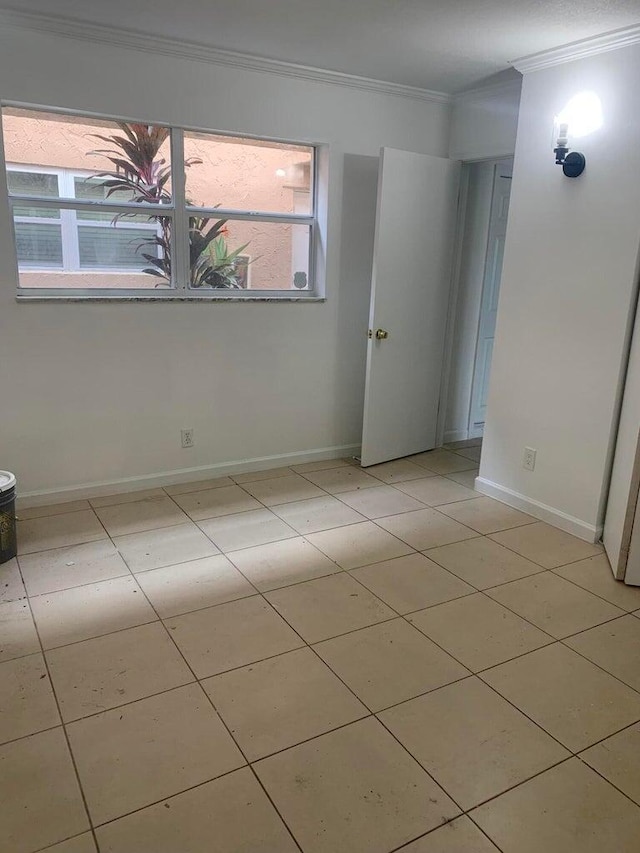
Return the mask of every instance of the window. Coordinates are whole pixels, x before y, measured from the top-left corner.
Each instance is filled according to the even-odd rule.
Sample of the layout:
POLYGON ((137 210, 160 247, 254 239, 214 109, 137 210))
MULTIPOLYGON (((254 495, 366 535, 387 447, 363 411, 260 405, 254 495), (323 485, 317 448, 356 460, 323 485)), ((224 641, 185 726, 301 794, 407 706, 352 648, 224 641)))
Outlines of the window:
MULTIPOLYGON (((14 223, 18 264, 21 269, 30 270, 79 272, 84 271, 114 271, 139 274, 147 264, 137 249, 157 233, 157 227, 145 217, 131 217, 137 221, 120 221, 112 231, 114 215, 97 211, 62 210, 18 204, 13 205, 14 223)), ((97 201, 106 201, 106 192, 102 179, 88 173, 81 174, 64 169, 43 171, 42 167, 29 167, 7 164, 7 182, 10 195, 35 195, 56 198, 60 196, 97 201)))
POLYGON ((70 295, 194 297, 203 296, 233 297, 315 295, 314 260, 318 242, 315 197, 315 147, 121 121, 87 118, 5 106, 2 115, 7 182, 14 226, 20 295, 70 295))

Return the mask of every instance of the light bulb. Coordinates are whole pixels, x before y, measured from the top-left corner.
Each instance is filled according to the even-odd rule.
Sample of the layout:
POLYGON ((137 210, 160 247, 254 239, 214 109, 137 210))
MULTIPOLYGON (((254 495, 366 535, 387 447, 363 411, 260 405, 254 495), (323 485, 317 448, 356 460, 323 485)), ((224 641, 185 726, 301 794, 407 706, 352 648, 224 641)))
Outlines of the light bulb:
POLYGON ((602 105, 599 97, 594 92, 584 91, 572 97, 555 120, 558 131, 558 136, 575 138, 579 138, 592 133, 602 127, 603 121, 602 105))

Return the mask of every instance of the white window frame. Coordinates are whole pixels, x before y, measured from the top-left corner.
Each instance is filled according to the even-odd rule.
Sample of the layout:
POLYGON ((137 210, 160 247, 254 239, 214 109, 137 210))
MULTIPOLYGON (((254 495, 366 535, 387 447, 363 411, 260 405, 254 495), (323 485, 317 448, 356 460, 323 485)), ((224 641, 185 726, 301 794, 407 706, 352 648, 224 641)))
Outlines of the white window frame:
MULTIPOLYGON (((113 203, 109 201, 79 201, 71 194, 65 198, 9 195, 10 207, 25 205, 60 209, 63 222, 63 264, 65 259, 65 222, 76 221, 76 211, 100 210, 114 215, 133 212, 172 219, 172 279, 170 287, 154 288, 82 288, 20 287, 18 278, 17 298, 22 300, 49 299, 96 299, 184 300, 235 301, 251 300, 284 301, 323 301, 324 248, 326 227, 326 187, 322 197, 323 223, 319 224, 320 146, 312 142, 277 139, 192 127, 170 127, 172 175, 172 203, 163 205, 131 202, 127 203, 113 203), (312 188, 310 196, 311 209, 308 214, 293 213, 285 214, 217 207, 186 206, 184 169, 174 169, 175 164, 184 162, 184 134, 187 130, 224 137, 290 144, 313 149, 313 160, 311 174, 312 188), (190 216, 209 217, 216 220, 255 221, 307 226, 309 230, 308 284, 306 289, 236 289, 190 288, 188 225, 190 216)), ((72 185, 74 176, 97 174, 90 171, 57 169, 38 166, 12 164, 6 168, 44 173, 67 172, 72 185)), ((86 113, 31 106, 23 103, 3 102, 2 106, 75 117, 89 117, 86 113)), ((72 271, 85 274, 148 275, 138 270, 80 268, 77 255, 78 267, 72 271)), ((70 272, 60 268, 41 268, 29 265, 23 267, 25 272, 70 272)), ((90 114, 91 118, 109 121, 142 121, 136 119, 90 114)), ((103 221, 81 220, 83 224, 108 225, 103 221)), ((326 182, 326 160, 322 172, 326 182)), ((140 228, 140 223, 131 223, 131 227, 140 228)), ((73 252, 70 245, 66 251, 73 252)))

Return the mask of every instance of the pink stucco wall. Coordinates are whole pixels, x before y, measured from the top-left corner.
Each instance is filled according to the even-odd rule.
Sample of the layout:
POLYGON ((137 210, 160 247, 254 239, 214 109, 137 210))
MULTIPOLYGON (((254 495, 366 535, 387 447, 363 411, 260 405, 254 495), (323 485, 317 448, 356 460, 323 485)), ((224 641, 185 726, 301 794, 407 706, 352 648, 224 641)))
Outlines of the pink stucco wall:
MULTIPOLYGON (((194 205, 280 212, 308 212, 311 197, 309 183, 311 149, 286 145, 190 133, 185 133, 185 157, 201 160, 187 168, 187 197, 194 205)), ((107 122, 14 110, 3 112, 3 130, 6 163, 92 171, 108 170, 110 165, 104 156, 89 153, 108 146, 93 135, 109 135, 120 132, 116 125, 107 122)), ((232 249, 249 242, 243 253, 250 257, 249 282, 251 289, 291 288, 294 270, 292 255, 300 258, 303 253, 301 228, 293 238, 290 225, 257 222, 233 221, 228 223, 227 244, 232 249)), ((154 287, 158 280, 144 274, 32 272, 21 272, 21 286, 80 287, 154 287)), ((166 159, 171 159, 168 140, 160 151, 166 159)))

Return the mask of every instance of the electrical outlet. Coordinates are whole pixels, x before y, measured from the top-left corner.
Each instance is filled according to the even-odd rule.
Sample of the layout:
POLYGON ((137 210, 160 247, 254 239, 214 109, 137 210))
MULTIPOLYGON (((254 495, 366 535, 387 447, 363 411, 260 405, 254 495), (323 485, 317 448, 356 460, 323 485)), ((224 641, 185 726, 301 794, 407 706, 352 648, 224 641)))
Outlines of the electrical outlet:
POLYGON ((537 450, 529 447, 525 447, 523 457, 523 467, 527 470, 532 471, 535 469, 537 450))
POLYGON ((194 431, 192 427, 187 429, 181 429, 181 443, 183 448, 188 448, 194 446, 194 431))

